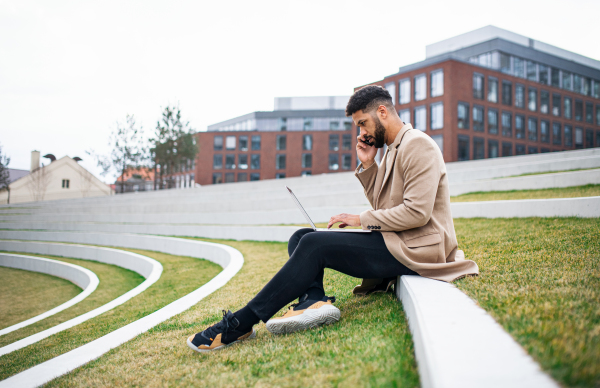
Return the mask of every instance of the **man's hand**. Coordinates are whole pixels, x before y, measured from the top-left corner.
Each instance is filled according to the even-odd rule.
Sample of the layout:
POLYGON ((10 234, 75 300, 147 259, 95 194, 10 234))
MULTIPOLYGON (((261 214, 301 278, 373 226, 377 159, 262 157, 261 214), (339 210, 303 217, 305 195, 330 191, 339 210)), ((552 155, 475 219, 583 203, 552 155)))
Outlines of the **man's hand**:
POLYGON ((351 214, 342 213, 338 215, 331 217, 327 227, 329 229, 336 223, 340 222, 339 228, 343 228, 347 226, 361 226, 360 216, 351 214))
MULTIPOLYGON (((366 139, 364 137, 361 133, 361 135, 357 136, 357 143, 356 147, 357 155, 359 159, 362 163, 364 169, 368 168, 373 164, 375 160, 375 156, 378 150, 375 146, 369 146, 362 141, 366 139)), ((369 139, 370 141, 374 141, 374 139, 369 139)))

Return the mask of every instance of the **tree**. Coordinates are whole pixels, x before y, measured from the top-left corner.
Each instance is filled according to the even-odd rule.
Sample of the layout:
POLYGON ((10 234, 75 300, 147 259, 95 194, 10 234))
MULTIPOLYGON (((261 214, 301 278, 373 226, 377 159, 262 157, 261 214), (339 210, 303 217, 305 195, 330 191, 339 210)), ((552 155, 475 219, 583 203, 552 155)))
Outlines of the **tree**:
POLYGON ((8 190, 8 197, 7 204, 10 204, 10 177, 9 172, 7 167, 10 163, 10 158, 5 155, 2 155, 2 148, 0 145, 0 191, 8 190))
POLYGON ((35 202, 36 201, 43 201, 45 196, 46 191, 51 179, 50 175, 44 165, 42 163, 42 167, 39 167, 34 170, 27 176, 28 180, 28 188, 35 202))
MULTIPOLYGON (((161 189, 165 188, 163 184, 163 176, 173 174, 177 168, 183 164, 195 159, 197 150, 193 135, 193 131, 188 122, 183 122, 181 118, 181 111, 179 106, 168 106, 163 110, 161 120, 157 121, 154 138, 150 139, 150 153, 153 165, 155 180, 155 189, 161 189)), ((171 177, 167 184, 167 188, 173 187, 173 181, 171 177)))
POLYGON ((144 142, 143 135, 143 127, 137 127, 135 119, 133 115, 127 115, 124 123, 118 122, 109 139, 109 145, 112 150, 110 156, 106 157, 96 155, 94 150, 86 152, 96 159, 99 167, 104 171, 100 174, 104 176, 111 171, 117 171, 117 176, 121 176, 121 193, 124 193, 124 185, 125 173, 128 168, 139 170, 147 157, 147 148, 144 142))

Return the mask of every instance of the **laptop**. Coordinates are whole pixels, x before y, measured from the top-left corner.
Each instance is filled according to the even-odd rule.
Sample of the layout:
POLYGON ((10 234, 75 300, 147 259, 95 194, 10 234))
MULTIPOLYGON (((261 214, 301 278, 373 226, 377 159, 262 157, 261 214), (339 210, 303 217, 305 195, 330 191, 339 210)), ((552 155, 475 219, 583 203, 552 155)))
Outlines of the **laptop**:
POLYGON ((289 187, 285 186, 289 192, 293 200, 306 219, 315 231, 339 232, 352 233, 371 233, 371 230, 355 229, 345 229, 337 228, 333 229, 321 228, 317 228, 302 206, 297 198, 293 192, 289 187))

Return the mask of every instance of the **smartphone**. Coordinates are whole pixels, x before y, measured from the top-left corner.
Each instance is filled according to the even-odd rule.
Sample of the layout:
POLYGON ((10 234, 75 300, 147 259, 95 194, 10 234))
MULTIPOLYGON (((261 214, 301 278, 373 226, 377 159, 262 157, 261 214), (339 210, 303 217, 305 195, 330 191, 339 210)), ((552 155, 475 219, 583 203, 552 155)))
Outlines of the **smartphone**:
POLYGON ((365 139, 367 140, 360 139, 360 141, 369 146, 373 146, 374 144, 374 142, 368 141, 371 139, 365 139))

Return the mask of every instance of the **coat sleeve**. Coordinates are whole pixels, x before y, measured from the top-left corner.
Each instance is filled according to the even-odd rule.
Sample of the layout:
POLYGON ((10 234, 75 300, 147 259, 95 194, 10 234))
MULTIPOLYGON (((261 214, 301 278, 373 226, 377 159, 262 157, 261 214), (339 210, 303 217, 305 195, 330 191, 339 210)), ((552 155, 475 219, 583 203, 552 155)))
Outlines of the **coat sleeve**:
POLYGON ((359 165, 355 171, 355 175, 359 180, 364 189, 365 195, 373 208, 375 207, 374 202, 374 187, 377 174, 378 170, 378 166, 375 161, 370 167, 366 169, 361 172, 359 171, 363 168, 362 163, 359 165))
POLYGON ((438 152, 435 143, 422 136, 417 136, 409 140, 403 148, 402 155, 399 151, 395 162, 400 162, 404 177, 404 194, 402 203, 390 209, 370 210, 361 213, 360 217, 363 228, 374 225, 378 231, 394 231, 398 232, 423 226, 429 221, 432 213, 442 172, 438 152))

